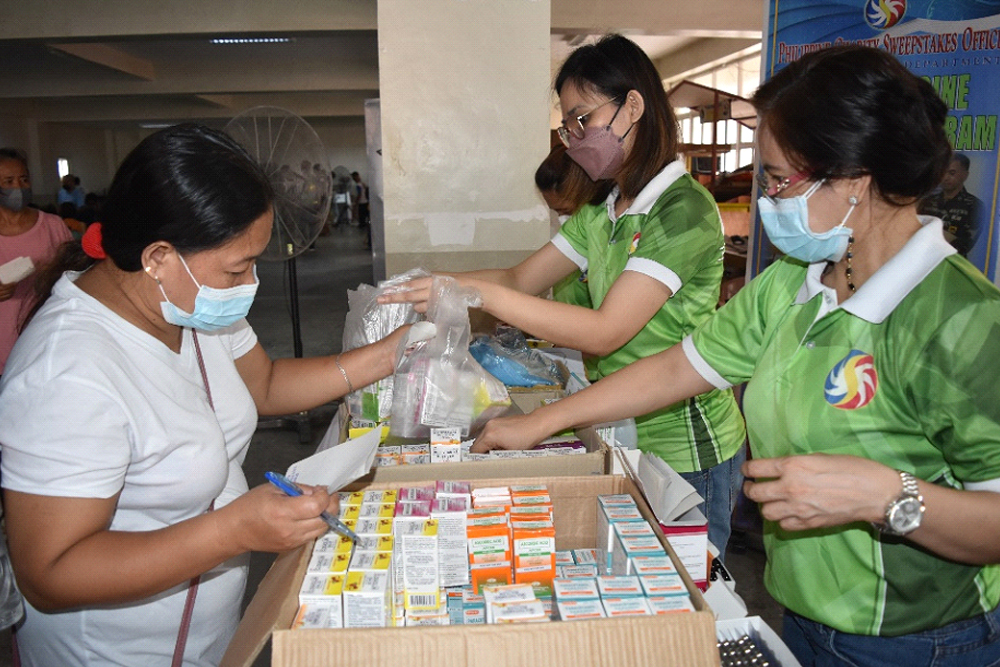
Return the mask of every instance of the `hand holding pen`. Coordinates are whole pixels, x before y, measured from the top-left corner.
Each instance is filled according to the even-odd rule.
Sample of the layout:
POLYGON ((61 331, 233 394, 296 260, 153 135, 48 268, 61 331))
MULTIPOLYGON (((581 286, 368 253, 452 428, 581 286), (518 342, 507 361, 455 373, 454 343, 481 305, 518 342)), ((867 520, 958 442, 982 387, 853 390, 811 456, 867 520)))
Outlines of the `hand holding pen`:
MULTIPOLYGON (((303 495, 303 491, 298 485, 279 473, 273 472, 265 472, 266 479, 290 497, 297 497, 303 495)), ((323 511, 320 516, 333 531, 352 540, 353 542, 357 542, 357 535, 345 524, 327 511, 323 511)))

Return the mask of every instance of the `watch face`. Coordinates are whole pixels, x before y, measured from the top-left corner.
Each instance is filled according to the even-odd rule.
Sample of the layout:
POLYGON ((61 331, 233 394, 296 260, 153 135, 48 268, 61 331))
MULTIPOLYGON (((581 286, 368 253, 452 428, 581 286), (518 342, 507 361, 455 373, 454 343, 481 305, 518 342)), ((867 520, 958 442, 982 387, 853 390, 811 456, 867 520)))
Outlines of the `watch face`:
POLYGON ((922 504, 918 498, 908 497, 897 501, 890 511, 888 524, 893 531, 902 534, 904 534, 916 529, 920 525, 923 512, 923 508, 922 504))

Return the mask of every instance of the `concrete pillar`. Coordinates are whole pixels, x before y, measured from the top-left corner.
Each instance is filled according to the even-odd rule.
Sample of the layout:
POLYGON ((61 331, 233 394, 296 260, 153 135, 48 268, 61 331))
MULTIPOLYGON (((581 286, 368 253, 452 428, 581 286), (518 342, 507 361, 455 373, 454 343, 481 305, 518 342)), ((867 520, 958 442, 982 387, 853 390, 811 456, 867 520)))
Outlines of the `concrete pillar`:
POLYGON ((378 2, 378 14, 386 275, 390 276, 417 265, 436 271, 507 267, 521 260, 549 240, 549 215, 534 187, 532 174, 549 149, 549 112, 552 104, 550 72, 550 0, 409 0, 378 2))

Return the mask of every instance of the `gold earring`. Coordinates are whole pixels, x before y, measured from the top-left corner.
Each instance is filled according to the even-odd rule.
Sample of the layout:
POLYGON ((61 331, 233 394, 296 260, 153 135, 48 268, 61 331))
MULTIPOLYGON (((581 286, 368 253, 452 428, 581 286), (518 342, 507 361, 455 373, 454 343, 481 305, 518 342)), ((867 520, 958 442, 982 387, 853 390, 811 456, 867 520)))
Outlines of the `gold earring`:
POLYGON ((143 268, 147 274, 148 275, 158 284, 156 285, 161 285, 161 281, 155 276, 151 273, 152 269, 151 267, 147 266, 143 268))

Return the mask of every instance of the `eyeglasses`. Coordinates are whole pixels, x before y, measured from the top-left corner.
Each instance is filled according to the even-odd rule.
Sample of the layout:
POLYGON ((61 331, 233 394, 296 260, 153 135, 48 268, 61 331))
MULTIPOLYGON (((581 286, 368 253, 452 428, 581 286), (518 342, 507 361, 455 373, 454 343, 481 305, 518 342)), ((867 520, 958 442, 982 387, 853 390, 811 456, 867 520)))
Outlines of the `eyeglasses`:
POLYGON ((808 179, 813 175, 813 171, 809 169, 805 169, 780 180, 772 186, 767 186, 768 180, 767 174, 762 172, 758 174, 758 185, 763 195, 770 200, 775 200, 780 193, 792 186, 798 183, 808 179))
MULTIPOLYGON (((617 97, 608 100, 584 114, 572 118, 568 123, 565 119, 561 125, 557 130, 560 139, 567 148, 570 146, 570 137, 582 140, 585 136, 585 129, 586 123, 590 116, 599 109, 611 103, 621 99, 617 97)), ((621 104, 618 105, 620 110, 621 104)))

